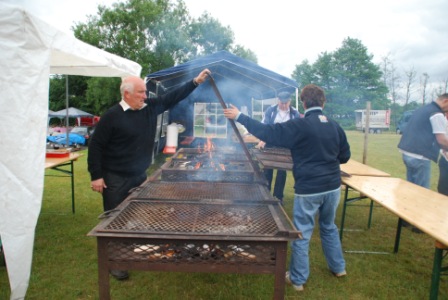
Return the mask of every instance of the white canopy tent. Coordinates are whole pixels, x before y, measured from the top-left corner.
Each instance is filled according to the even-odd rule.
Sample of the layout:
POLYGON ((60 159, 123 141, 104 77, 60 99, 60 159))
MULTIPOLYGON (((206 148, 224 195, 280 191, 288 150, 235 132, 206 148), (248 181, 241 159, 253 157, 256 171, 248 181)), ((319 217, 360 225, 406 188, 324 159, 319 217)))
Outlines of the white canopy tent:
POLYGON ((42 202, 46 145, 46 134, 48 114, 49 74, 62 74, 107 77, 122 77, 130 75, 140 75, 141 66, 136 63, 96 48, 60 31, 29 13, 22 8, 0 3, 0 71, 0 104, 2 108, 2 116, 0 123, 0 135, 3 139, 0 151, 0 234, 3 245, 11 291, 10 299, 24 299, 27 291, 31 268, 35 229, 42 202), (26 143, 16 137, 26 137, 26 143))

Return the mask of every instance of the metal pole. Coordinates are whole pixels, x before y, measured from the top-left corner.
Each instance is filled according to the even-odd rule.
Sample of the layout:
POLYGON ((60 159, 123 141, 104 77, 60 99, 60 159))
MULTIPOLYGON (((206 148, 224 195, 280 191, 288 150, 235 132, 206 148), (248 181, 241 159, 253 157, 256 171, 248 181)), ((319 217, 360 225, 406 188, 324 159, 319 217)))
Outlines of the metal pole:
POLYGON ((69 130, 68 132, 69 124, 69 114, 68 110, 69 106, 69 90, 68 79, 68 75, 64 76, 66 77, 66 143, 67 149, 69 146, 69 130))
MULTIPOLYGON (((255 163, 252 159, 249 151, 237 127, 234 120, 229 119, 229 121, 238 139, 241 144, 244 151, 255 172, 259 175, 260 178, 263 178, 260 171, 259 170, 259 166, 255 164, 255 163)), ((209 73, 209 79, 213 89, 223 109, 226 109, 227 107, 220 93, 212 76, 209 73)))

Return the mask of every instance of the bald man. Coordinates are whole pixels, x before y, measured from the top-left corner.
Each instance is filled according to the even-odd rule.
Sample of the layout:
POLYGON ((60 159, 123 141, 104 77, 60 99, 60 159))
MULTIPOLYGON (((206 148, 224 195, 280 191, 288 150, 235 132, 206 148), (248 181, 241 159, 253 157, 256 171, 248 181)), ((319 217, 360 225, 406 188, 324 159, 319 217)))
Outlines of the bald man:
MULTIPOLYGON (((174 90, 162 96, 154 98, 147 98, 146 85, 143 79, 134 76, 123 79, 120 89, 122 98, 120 102, 108 109, 101 118, 89 143, 88 152, 88 168, 91 178, 91 190, 102 194, 104 211, 112 210, 120 204, 129 194, 129 190, 142 184, 147 179, 146 172, 151 164, 157 125, 157 116, 175 105, 188 96, 200 84, 204 82, 210 73, 209 69, 204 69, 198 76, 174 90)), ((127 271, 112 270, 111 275, 120 280, 125 279, 129 276, 127 271)))

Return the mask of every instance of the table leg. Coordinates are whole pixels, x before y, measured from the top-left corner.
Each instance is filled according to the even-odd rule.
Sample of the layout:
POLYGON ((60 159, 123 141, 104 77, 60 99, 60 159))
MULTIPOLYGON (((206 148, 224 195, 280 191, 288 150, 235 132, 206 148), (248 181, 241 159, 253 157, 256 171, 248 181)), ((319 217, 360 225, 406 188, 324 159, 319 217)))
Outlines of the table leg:
POLYGON ((74 180, 74 166, 73 161, 70 162, 71 172, 71 185, 72 203, 72 212, 74 215, 75 211, 75 197, 74 180))
POLYGON ((396 235, 394 247, 394 253, 397 253, 399 248, 400 239, 401 235, 401 232, 403 220, 400 218, 398 218, 398 221, 396 235))
POLYGON ((346 209, 348 196, 348 192, 349 188, 347 184, 345 187, 345 189, 343 203, 343 207, 341 219, 340 232, 340 240, 342 241, 343 236, 343 232, 345 219, 346 209))
POLYGON ((446 246, 436 241, 435 244, 435 249, 433 265, 433 269, 432 273, 431 282, 430 299, 433 300, 437 300, 439 287, 440 277, 442 270, 443 251, 448 249, 447 248, 446 246))

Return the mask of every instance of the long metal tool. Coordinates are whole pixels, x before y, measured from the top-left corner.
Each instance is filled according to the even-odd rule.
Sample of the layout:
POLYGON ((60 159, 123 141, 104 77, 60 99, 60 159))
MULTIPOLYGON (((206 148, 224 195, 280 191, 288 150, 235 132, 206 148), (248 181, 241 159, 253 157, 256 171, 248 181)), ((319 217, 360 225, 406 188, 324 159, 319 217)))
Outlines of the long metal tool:
MULTIPOLYGON (((259 166, 254 162, 248 149, 236 125, 234 120, 230 119, 228 119, 240 143, 242 147, 244 152, 256 173, 258 178, 259 178, 264 181, 264 176, 261 174, 259 166)), ((212 87, 223 109, 226 109, 227 107, 221 95, 211 74, 208 75, 212 87)))

